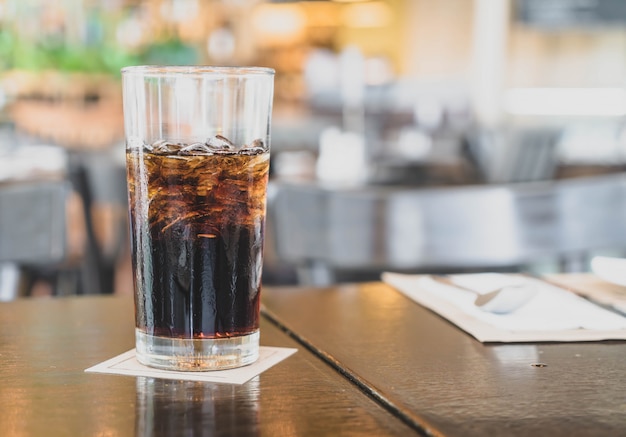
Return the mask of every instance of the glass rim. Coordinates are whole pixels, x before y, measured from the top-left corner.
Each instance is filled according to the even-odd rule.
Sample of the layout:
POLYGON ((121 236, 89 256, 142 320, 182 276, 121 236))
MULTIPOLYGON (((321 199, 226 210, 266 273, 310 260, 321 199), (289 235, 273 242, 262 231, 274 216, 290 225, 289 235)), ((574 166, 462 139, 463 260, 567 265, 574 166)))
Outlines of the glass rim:
POLYGON ((202 75, 233 76, 274 76, 275 70, 267 67, 247 66, 229 66, 185 65, 139 65, 137 66, 129 66, 121 68, 121 74, 124 76, 135 75, 145 77, 187 76, 202 75))

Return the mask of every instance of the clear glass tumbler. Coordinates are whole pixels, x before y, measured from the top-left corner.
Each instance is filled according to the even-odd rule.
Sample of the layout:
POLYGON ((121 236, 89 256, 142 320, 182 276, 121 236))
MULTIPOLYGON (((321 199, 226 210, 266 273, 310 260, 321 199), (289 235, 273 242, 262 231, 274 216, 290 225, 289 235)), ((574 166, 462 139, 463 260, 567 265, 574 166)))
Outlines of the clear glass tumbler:
POLYGON ((263 242, 268 171, 274 71, 269 68, 144 66, 122 69, 127 169, 129 195, 132 261, 135 283, 136 355, 139 363, 164 369, 196 371, 232 368, 250 364, 258 358, 259 342, 259 319, 263 242))

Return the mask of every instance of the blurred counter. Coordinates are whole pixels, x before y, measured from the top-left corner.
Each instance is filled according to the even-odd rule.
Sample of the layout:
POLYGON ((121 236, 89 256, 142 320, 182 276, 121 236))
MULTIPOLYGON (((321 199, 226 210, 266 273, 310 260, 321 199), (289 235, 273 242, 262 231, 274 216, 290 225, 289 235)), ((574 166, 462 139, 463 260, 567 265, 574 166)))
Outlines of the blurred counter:
POLYGON ((362 279, 370 279, 385 270, 421 272, 484 270, 489 269, 512 270, 527 269, 528 265, 546 259, 556 259, 562 270, 573 271, 581 269, 587 255, 593 250, 619 250, 626 247, 626 175, 622 173, 539 182, 429 187, 393 186, 328 186, 315 182, 283 182, 276 180, 270 182, 268 220, 276 255, 280 260, 297 267, 300 283, 325 284, 340 281, 342 272, 349 272, 362 279))

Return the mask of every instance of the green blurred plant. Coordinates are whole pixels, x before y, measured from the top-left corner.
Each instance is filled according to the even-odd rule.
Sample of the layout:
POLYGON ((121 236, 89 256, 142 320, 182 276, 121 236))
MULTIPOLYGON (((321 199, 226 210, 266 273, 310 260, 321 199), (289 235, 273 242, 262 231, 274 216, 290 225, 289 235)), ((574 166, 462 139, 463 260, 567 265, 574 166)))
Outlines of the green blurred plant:
POLYGON ((107 44, 89 45, 67 45, 51 40, 43 42, 35 43, 21 39, 7 30, 0 32, 0 65, 4 70, 17 69, 32 71, 57 70, 64 72, 102 73, 117 75, 123 66, 135 64, 140 62, 139 56, 121 49, 115 45, 107 44))
POLYGON ((198 53, 195 47, 185 43, 176 38, 171 38, 160 41, 156 41, 146 46, 141 52, 138 57, 141 62, 145 64, 174 65, 191 65, 196 63, 198 59, 198 53))
POLYGON ((197 48, 181 41, 175 37, 167 37, 152 41, 146 45, 133 51, 124 48, 114 43, 114 39, 100 36, 90 43, 80 44, 69 44, 62 38, 51 35, 36 39, 24 37, 10 28, 0 29, 0 70, 6 71, 12 69, 32 71, 57 70, 63 72, 94 73, 102 73, 119 77, 121 68, 128 65, 149 64, 167 64, 185 65, 194 64, 199 58, 197 48))

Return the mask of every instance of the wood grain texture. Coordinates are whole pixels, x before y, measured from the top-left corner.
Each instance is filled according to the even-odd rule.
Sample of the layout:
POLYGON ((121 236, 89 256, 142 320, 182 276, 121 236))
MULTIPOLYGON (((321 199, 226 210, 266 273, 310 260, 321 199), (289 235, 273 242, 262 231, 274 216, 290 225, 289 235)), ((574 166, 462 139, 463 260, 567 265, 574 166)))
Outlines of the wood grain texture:
POLYGON ((262 320, 262 345, 300 348, 297 353, 243 385, 203 383, 84 373, 84 369, 132 348, 134 344, 132 299, 124 297, 89 297, 26 299, 0 305, 0 436, 71 436, 192 435, 212 436, 383 435, 407 436, 415 432, 357 389, 343 377, 271 324, 262 320))
POLYGON ((381 282, 325 288, 276 288, 264 290, 264 302, 272 317, 314 347, 324 356, 368 387, 392 408, 396 408, 417 425, 432 433, 454 436, 518 436, 539 435, 562 436, 606 436, 626 434, 626 342, 539 344, 482 344, 443 319, 408 299, 381 282))

